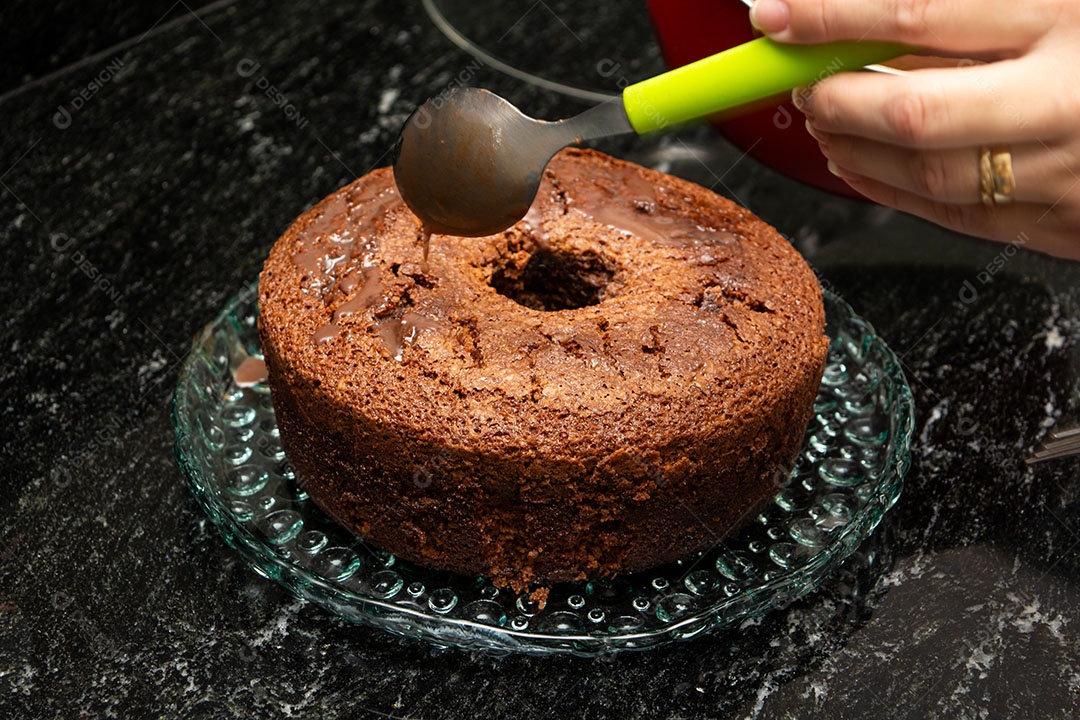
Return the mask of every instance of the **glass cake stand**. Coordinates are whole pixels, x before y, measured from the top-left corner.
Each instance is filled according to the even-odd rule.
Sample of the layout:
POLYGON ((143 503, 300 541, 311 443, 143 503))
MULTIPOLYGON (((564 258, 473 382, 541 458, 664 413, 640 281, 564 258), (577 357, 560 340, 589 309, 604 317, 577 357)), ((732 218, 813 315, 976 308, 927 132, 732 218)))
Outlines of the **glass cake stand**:
POLYGON ((489 651, 592 656, 624 650, 650 648, 738 625, 811 592, 867 538, 897 499, 908 467, 914 403, 898 360, 870 326, 836 295, 824 291, 830 355, 797 465, 773 501, 748 527, 709 550, 640 574, 555 585, 543 609, 524 596, 496 587, 482 577, 467 577, 416 566, 368 544, 335 525, 309 500, 284 455, 267 384, 240 387, 234 374, 245 360, 261 357, 256 325, 256 288, 254 284, 227 304, 218 318, 198 334, 172 398, 176 458, 195 497, 227 541, 259 573, 348 620, 441 645, 489 651))

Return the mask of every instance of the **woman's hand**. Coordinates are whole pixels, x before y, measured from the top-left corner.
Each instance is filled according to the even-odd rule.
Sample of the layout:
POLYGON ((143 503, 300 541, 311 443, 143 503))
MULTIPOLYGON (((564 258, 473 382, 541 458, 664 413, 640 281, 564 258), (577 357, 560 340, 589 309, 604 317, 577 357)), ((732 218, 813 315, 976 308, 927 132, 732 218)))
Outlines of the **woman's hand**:
POLYGON ((929 55, 955 57, 944 66, 896 75, 863 72, 840 73, 793 94, 833 171, 866 197, 967 234, 1023 245, 1056 256, 1080 259, 1080 3, 1075 0, 872 0, 758 0, 751 12, 751 22, 777 42, 821 43, 839 40, 885 40, 922 48, 929 55), (990 167, 989 156, 1002 161, 1001 150, 1010 154, 1014 188, 1009 194, 1007 163, 990 167), (990 183, 996 179, 999 192, 995 200, 990 183))

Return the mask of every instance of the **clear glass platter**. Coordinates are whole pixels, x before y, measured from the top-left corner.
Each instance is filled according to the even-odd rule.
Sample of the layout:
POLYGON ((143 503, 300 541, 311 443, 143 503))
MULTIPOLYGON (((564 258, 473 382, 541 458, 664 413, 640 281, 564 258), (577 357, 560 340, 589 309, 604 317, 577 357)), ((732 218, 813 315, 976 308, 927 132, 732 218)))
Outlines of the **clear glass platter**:
POLYGON ((711 549, 644 573, 554 586, 544 607, 481 579, 421 568, 369 545, 334 524, 311 502, 294 476, 281 445, 267 384, 236 383, 235 372, 245 360, 261 357, 256 326, 256 289, 253 285, 229 302, 217 319, 198 334, 173 395, 176 458, 195 497, 227 541, 259 573, 348 620, 441 645, 490 651, 591 656, 625 650, 650 648, 731 627, 785 605, 813 590, 867 538, 899 496, 908 466, 914 404, 899 361, 869 325, 835 294, 825 291, 829 358, 804 443, 795 467, 773 501, 747 528, 711 549))

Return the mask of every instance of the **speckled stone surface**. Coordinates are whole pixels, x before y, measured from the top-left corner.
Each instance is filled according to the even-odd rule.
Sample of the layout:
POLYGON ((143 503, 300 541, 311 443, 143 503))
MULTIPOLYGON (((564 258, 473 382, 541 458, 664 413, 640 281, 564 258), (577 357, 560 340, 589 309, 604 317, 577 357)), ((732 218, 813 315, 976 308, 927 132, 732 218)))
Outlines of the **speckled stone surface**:
POLYGON ((715 186, 775 224, 902 356, 918 405, 913 465, 904 494, 874 541, 879 565, 844 569, 817 593, 763 620, 731 632, 658 650, 600 660, 487 657, 432 648, 341 622, 248 570, 198 510, 173 462, 168 400, 191 337, 256 274, 273 240, 302 209, 386 159, 395 131, 415 104, 456 81, 490 87, 538 116, 555 117, 581 107, 478 65, 431 27, 418 2, 323 0, 301 4, 268 1, 218 7, 5 97, 0 106, 0 291, 4 299, 0 388, 0 717, 42 717, 533 717, 689 718, 1076 717, 1080 705, 1080 458, 1027 467, 1023 460, 1052 424, 1075 422, 1080 414, 1080 266, 965 239, 893 213, 823 196, 756 165, 700 127, 667 138, 609 144, 604 149, 715 186), (111 76, 76 109, 71 99, 112 64, 111 76))
MULTIPOLYGON (((90 55, 105 51, 130 39, 136 39, 157 27, 190 17, 181 4, 172 0, 151 0, 134 4, 123 0, 55 0, 45 9, 33 0, 8 0, 0 11, 0 45, 6 61, 0 65, 0 95, 15 90, 25 83, 44 78, 90 55)), ((228 3, 236 0, 220 0, 228 3)))

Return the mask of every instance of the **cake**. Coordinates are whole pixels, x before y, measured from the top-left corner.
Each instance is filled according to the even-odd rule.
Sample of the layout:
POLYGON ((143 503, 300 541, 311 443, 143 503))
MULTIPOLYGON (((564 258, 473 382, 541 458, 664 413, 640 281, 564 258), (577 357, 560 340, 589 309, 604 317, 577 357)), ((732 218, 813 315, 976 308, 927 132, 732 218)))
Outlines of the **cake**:
POLYGON ((821 291, 809 266, 781 235, 750 212, 700 186, 592 151, 572 149, 559 153, 546 168, 535 203, 521 223, 484 239, 432 235, 430 257, 424 259, 424 231, 397 194, 391 168, 377 169, 328 197, 297 219, 273 247, 259 280, 259 331, 283 448, 304 490, 330 517, 370 543, 418 565, 488 578, 518 591, 553 583, 643 570, 712 546, 747 522, 774 496, 801 444, 828 351, 821 291))

